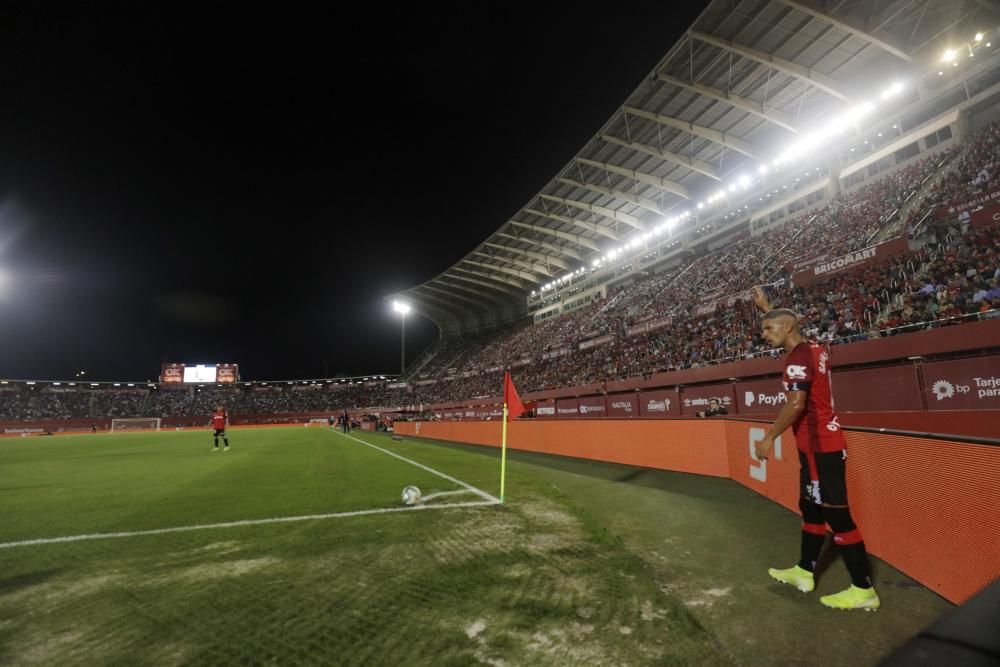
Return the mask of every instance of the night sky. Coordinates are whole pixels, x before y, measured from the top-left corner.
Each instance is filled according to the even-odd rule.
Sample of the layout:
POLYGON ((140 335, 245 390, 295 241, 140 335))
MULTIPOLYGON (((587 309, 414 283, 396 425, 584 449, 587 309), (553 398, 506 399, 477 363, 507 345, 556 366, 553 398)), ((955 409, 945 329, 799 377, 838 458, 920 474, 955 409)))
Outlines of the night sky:
MULTIPOLYGON (((382 296, 432 278, 471 250, 536 194, 615 111, 702 10, 702 2, 680 11, 669 2, 605 5, 599 13, 587 13, 579 3, 532 5, 467 3, 439 13, 426 3, 395 9, 371 2, 320 15, 273 5, 280 12, 251 14, 237 3, 154 10, 140 3, 102 9, 86 4, 62 14, 31 7, 0 9, 0 310, 0 378, 69 380, 81 369, 93 380, 155 380, 162 362, 240 363, 243 380, 398 372, 400 326, 382 296)), ((409 359, 438 337, 434 324, 412 316, 406 327, 409 359)))

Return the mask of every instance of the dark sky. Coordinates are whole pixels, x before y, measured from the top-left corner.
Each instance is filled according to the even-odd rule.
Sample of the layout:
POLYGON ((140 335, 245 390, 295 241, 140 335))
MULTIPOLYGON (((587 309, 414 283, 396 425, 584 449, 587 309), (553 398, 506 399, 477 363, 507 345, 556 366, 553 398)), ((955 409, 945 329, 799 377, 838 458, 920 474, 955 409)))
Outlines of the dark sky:
MULTIPOLYGON (((399 323, 381 297, 429 279, 459 259, 525 204, 602 125, 689 25, 703 5, 649 2, 584 11, 579 3, 535 5, 466 3, 442 11, 418 2, 400 10, 369 2, 321 15, 273 4, 275 11, 252 14, 236 3, 153 10, 138 2, 47 13, 30 5, 0 10, 0 311, 0 378, 68 379, 79 369, 95 380, 155 380, 162 362, 239 362, 244 380, 399 372, 399 323)), ((412 317, 407 326, 407 355, 425 348, 438 334, 431 322, 412 317)))

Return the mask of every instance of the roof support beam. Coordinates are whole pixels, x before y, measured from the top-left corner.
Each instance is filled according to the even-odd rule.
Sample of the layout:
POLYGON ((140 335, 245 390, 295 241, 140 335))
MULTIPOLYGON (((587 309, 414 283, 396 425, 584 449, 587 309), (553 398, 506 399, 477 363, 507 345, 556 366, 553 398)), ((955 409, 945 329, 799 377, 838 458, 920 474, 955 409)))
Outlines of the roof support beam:
POLYGON ((832 79, 820 73, 803 66, 776 56, 705 33, 695 30, 689 30, 690 37, 725 50, 731 51, 741 56, 773 68, 788 75, 796 78, 822 90, 827 93, 844 101, 849 101, 848 96, 839 90, 839 85, 832 79))
POLYGON ((692 197, 688 188, 682 184, 639 171, 630 169, 604 162, 600 162, 583 158, 577 158, 577 161, 582 164, 599 168, 614 173, 635 179, 640 182, 654 186, 677 195, 685 199, 691 199, 692 197))
MULTIPOLYGON (((517 291, 505 286, 502 287, 492 283, 462 275, 458 275, 450 273, 445 273, 442 277, 466 282, 477 285, 481 287, 503 293, 509 297, 515 296, 522 297, 522 292, 517 291)), ((451 270, 460 271, 465 271, 462 269, 454 268, 451 270)))
POLYGON ((523 223, 511 220, 510 222, 513 226, 564 239, 576 243, 581 246, 597 252, 601 252, 599 248, 594 242, 587 238, 569 233, 540 226, 523 223))
POLYGON ((496 312, 490 310, 479 304, 475 307, 463 306, 456 303, 454 297, 444 298, 431 294, 413 293, 414 301, 418 301, 424 307, 435 307, 442 311, 450 309, 456 310, 460 313, 459 318, 465 328, 480 328, 486 325, 495 323, 501 319, 496 312))
POLYGON ((464 311, 468 307, 455 304, 455 298, 464 301, 481 314, 490 314, 495 316, 488 307, 483 304, 481 300, 477 301, 461 295, 449 293, 443 290, 432 288, 423 285, 416 288, 412 291, 413 296, 417 298, 431 301, 449 308, 460 309, 464 311), (441 292, 444 296, 431 293, 428 294, 417 292, 417 290, 427 290, 441 292))
POLYGON ((616 211, 616 210, 576 200, 552 196, 553 195, 540 194, 539 196, 545 200, 563 204, 572 207, 598 214, 608 218, 628 225, 633 228, 641 230, 645 228, 645 224, 637 217, 616 211))
POLYGON ((757 159, 760 151, 746 141, 709 128, 682 121, 672 117, 650 112, 640 109, 626 106, 622 108, 626 113, 647 119, 688 133, 714 142, 737 151, 752 158, 757 159))
POLYGON ((411 303, 416 311, 425 315, 437 324, 440 329, 444 329, 444 322, 450 322, 455 330, 460 330, 471 323, 470 312, 455 309, 453 304, 446 308, 426 300, 421 295, 409 290, 400 295, 411 303))
POLYGON ((519 290, 524 290, 525 288, 523 284, 515 280, 504 277, 494 275, 484 272, 461 268, 455 265, 451 270, 477 276, 485 280, 508 285, 518 289, 519 290))
POLYGON ((777 0, 790 7, 822 21, 829 22, 837 28, 873 45, 909 63, 914 61, 908 53, 884 40, 876 37, 860 29, 794 0, 777 0))
POLYGON ((627 201, 659 215, 665 215, 665 213, 655 201, 631 193, 604 187, 598 185, 580 182, 567 178, 560 177, 555 180, 561 183, 588 190, 627 201))
MULTIPOLYGON (((503 297, 495 296, 492 292, 475 289, 464 285, 447 282, 440 278, 437 278, 431 281, 434 285, 448 288, 443 290, 439 287, 432 287, 439 291, 456 290, 473 295, 480 299, 486 299, 503 308, 510 308, 514 306, 515 297, 503 297)), ((421 287, 432 288, 430 283, 426 283, 421 287)))
POLYGON ((543 282, 538 276, 533 273, 485 263, 462 258, 461 262, 465 263, 485 269, 494 271, 498 271, 512 276, 520 280, 530 281, 539 284, 543 282))
MULTIPOLYGON (((518 236, 502 232, 498 232, 496 236, 522 242, 528 243, 540 248, 549 250, 578 261, 582 261, 582 257, 577 251, 546 242, 527 237, 518 236)), ((516 232, 516 227, 511 230, 516 232)))
POLYGON ((775 109, 765 109, 764 104, 755 102, 744 97, 709 87, 702 84, 688 82, 673 76, 657 72, 656 77, 659 81, 689 90, 709 98, 723 102, 741 110, 758 116, 793 133, 800 133, 799 129, 793 124, 791 118, 775 109))
MULTIPOLYGON (((492 254, 476 250, 471 254, 509 263, 523 268, 529 271, 543 274, 552 278, 553 273, 552 269, 548 267, 499 254, 492 254)), ((503 248, 504 251, 516 253, 516 250, 509 248, 503 248)), ((486 246, 491 245, 487 243, 486 246)))
POLYGON ((471 292, 476 295, 476 299, 458 292, 456 288, 444 289, 427 284, 425 284, 413 289, 430 291, 444 296, 446 301, 449 299, 457 299, 479 308, 484 308, 483 301, 484 298, 502 309, 509 308, 509 304, 503 303, 491 296, 489 297, 483 294, 477 293, 473 290, 462 290, 471 292))
POLYGON ((637 142, 632 142, 620 139, 611 135, 602 134, 598 137, 603 141, 624 147, 680 165, 714 179, 720 181, 722 180, 717 171, 713 166, 705 162, 660 149, 637 142))
MULTIPOLYGON (((565 270, 569 270, 569 265, 561 259, 540 253, 536 252, 488 242, 483 245, 516 254, 520 254, 533 259, 543 262, 551 270, 551 265, 565 270)), ((513 238, 520 240, 506 235, 500 235, 506 238, 513 238)))
POLYGON ((523 209, 527 213, 567 224, 570 224, 578 226, 616 241, 618 240, 617 234, 606 226, 569 217, 549 213, 535 209, 523 209))

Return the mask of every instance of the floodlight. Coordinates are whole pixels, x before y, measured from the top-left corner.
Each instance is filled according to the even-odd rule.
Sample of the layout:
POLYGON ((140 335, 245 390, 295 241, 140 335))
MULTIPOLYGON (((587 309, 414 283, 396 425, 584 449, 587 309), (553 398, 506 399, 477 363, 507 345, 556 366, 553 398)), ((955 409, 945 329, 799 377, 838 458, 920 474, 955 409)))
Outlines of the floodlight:
POLYGON ((957 56, 957 51, 953 49, 947 49, 944 53, 942 57, 942 62, 950 62, 954 60, 957 56))
POLYGON ((738 182, 741 187, 745 189, 749 187, 751 183, 751 181, 749 177, 745 175, 742 175, 738 178, 738 182))
POLYGON ((393 310, 403 316, 404 316, 411 311, 410 305, 406 303, 394 300, 392 303, 393 310))
POLYGON ((759 166, 758 171, 759 174, 764 175, 768 173, 768 169, 767 166, 763 164, 759 166))
POLYGON ((696 205, 699 210, 704 208, 704 203, 700 202, 696 205))
POLYGON ((731 184, 728 189, 729 189, 730 192, 735 192, 737 188, 736 184, 731 184))
POLYGON ((984 37, 983 33, 979 32, 977 32, 975 36, 975 41, 978 42, 982 41, 983 37, 984 37))

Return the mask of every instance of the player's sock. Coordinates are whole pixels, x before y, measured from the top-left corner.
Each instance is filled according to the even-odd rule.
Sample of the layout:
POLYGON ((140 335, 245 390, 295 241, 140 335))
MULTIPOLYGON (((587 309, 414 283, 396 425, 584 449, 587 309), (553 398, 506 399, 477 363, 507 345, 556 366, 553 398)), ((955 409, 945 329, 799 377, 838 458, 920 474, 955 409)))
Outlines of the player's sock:
POLYGON ((857 528, 847 507, 841 508, 823 508, 824 516, 834 531, 834 542, 839 548, 852 580, 854 586, 861 589, 867 589, 872 587, 871 578, 871 568, 861 533, 857 528))
POLYGON ((815 571, 815 566, 825 542, 825 536, 826 530, 825 525, 819 524, 809 524, 803 523, 801 534, 801 543, 799 567, 810 572, 815 571))
POLYGON ((227 449, 229 447, 228 438, 224 437, 224 444, 227 449))
POLYGON ((810 500, 803 498, 798 502, 802 513, 803 520, 801 528, 801 543, 799 567, 810 572, 814 572, 815 566, 825 542, 826 530, 821 508, 810 500))
POLYGON ((853 585, 859 588, 867 589, 872 587, 871 578, 871 568, 863 540, 846 546, 841 546, 841 553, 851 577, 853 585))

